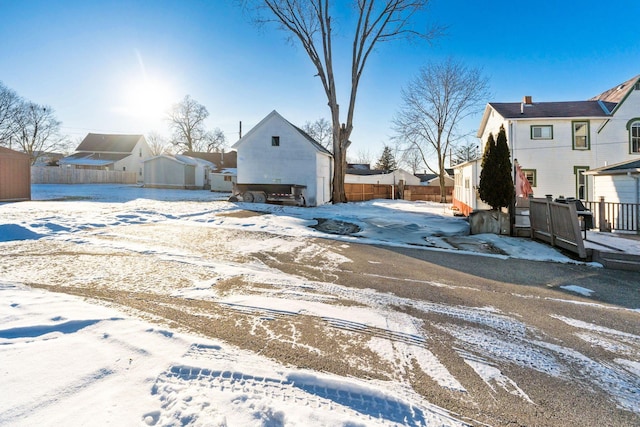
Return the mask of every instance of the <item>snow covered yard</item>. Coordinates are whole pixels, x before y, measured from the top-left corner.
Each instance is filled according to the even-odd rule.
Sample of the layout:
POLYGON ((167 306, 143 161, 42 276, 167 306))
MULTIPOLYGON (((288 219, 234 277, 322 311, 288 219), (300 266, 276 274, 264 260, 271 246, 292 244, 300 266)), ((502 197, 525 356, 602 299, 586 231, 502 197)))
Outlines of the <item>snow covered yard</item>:
POLYGON ((371 250, 366 266, 356 265, 354 242, 429 250, 477 252, 488 259, 519 258, 574 262, 552 249, 529 240, 468 235, 468 225, 439 204, 380 201, 308 209, 260 204, 260 212, 248 213, 242 208, 259 206, 225 202, 227 195, 196 191, 151 190, 130 186, 34 186, 33 201, 0 206, 0 396, 0 425, 288 425, 367 426, 371 425, 446 426, 519 423, 542 425, 601 425, 595 418, 614 412, 619 426, 640 421, 640 336, 637 311, 585 301, 584 288, 568 289, 581 297, 551 298, 547 290, 491 290, 473 283, 447 284, 412 277, 414 268, 392 278, 385 263, 392 262, 390 253, 371 250), (375 290, 374 281, 421 287, 429 298, 411 298, 375 290), (312 228, 320 218, 359 226, 355 234, 327 234, 312 228), (611 327, 611 318, 628 325, 624 330, 611 327), (371 288, 348 285, 370 281, 371 288))

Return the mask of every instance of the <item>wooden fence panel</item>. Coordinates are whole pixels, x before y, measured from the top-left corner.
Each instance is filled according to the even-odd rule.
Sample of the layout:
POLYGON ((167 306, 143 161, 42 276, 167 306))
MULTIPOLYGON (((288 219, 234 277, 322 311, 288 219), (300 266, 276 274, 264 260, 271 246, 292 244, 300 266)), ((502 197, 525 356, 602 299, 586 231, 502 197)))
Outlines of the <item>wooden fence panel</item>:
POLYGON ((581 231, 575 204, 571 203, 558 203, 545 199, 530 199, 530 212, 531 234, 532 238, 544 241, 552 245, 574 252, 581 258, 586 258, 587 256, 581 231))
POLYGON ((95 183, 100 184, 112 183, 127 184, 137 184, 137 176, 136 172, 113 171, 103 170, 80 169, 57 167, 31 167, 31 184, 91 184, 95 183))
MULTIPOLYGON (((400 190, 398 186, 376 184, 356 183, 345 183, 345 193, 349 201, 366 201, 374 199, 385 199, 400 198, 400 190), (397 194, 392 194, 394 190, 397 194)), ((414 201, 425 201, 440 202, 440 187, 413 185, 409 186, 404 186, 402 194, 405 200, 414 201)), ((452 203, 453 187, 446 187, 446 199, 448 203, 452 203)))

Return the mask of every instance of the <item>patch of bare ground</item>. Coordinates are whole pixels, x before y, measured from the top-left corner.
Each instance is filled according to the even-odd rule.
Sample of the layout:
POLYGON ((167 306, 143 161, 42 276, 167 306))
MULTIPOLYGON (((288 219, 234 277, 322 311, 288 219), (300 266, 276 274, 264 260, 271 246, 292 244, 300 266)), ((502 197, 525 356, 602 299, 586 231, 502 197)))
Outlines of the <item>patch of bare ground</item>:
POLYGON ((228 212, 217 213, 216 216, 226 217, 239 218, 241 219, 264 215, 266 213, 253 211, 243 210, 238 211, 228 212))

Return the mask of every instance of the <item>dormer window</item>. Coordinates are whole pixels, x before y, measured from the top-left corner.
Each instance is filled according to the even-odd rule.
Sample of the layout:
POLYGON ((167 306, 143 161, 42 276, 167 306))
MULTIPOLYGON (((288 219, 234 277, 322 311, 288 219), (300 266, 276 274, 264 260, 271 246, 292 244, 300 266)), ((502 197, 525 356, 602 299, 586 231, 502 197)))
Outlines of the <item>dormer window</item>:
POLYGON ((278 136, 272 136, 272 146, 276 147, 280 146, 280 137, 278 136))

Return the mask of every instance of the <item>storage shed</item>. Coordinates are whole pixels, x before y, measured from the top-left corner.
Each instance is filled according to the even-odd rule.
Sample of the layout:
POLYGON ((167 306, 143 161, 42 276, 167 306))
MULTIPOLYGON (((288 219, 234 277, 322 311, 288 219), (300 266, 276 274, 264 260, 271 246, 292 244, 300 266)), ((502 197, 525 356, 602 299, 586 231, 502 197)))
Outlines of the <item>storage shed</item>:
POLYGON ((30 169, 31 163, 30 156, 4 147, 0 147, 0 201, 18 201, 31 199, 31 184, 30 169))
POLYGON ((166 155, 160 155, 144 161, 144 186, 151 188, 205 189, 209 187, 209 172, 215 168, 215 165, 205 160, 181 155, 172 156, 166 155))

